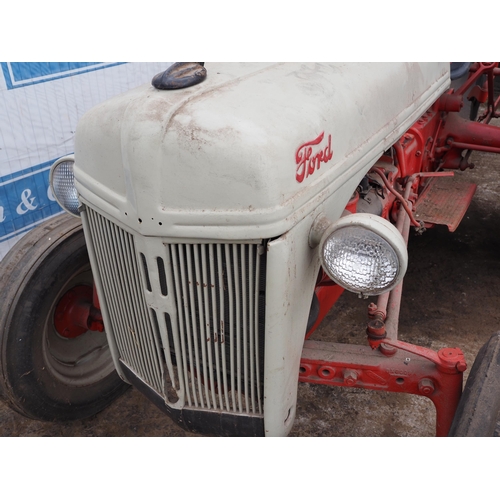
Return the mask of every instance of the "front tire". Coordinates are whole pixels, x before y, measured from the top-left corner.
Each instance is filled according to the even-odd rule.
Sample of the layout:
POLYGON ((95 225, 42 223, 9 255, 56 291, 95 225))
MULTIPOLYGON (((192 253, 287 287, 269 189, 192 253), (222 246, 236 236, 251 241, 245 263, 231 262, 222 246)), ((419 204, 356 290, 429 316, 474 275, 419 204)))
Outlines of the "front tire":
POLYGON ((86 331, 72 339, 60 336, 54 324, 54 314, 61 297, 76 287, 93 287, 93 280, 80 220, 63 213, 47 221, 31 231, 14 246, 0 264, 0 396, 11 408, 30 418, 51 421, 62 421, 88 417, 102 410, 129 387, 119 377, 114 368, 105 333, 94 331, 86 331))
POLYGON ((496 332, 480 350, 474 362, 457 409, 449 435, 455 437, 491 437, 495 435, 500 409, 500 332, 496 332))

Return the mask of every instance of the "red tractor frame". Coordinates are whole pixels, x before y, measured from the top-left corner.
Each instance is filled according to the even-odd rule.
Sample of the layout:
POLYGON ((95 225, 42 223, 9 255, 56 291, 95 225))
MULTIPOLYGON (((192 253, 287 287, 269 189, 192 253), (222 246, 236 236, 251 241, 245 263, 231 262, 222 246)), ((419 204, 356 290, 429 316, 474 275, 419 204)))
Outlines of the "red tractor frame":
MULTIPOLYGON (((488 123, 500 115, 497 111, 500 100, 494 93, 494 78, 500 74, 499 63, 475 63, 470 66, 468 76, 459 88, 449 90, 403 135, 386 156, 381 157, 369 173, 371 180, 379 185, 383 195, 383 209, 382 216, 393 221, 407 243, 410 227, 422 231, 436 224, 446 224, 453 232, 465 213, 475 191, 475 184, 453 181, 453 170, 474 168, 469 159, 473 150, 500 154, 500 129, 488 123), (471 103, 469 120, 459 115, 468 99, 471 103)), ((457 348, 444 348, 437 352, 398 340, 398 325, 402 288, 401 282, 395 289, 378 297, 377 303, 369 303, 367 328, 368 346, 362 346, 306 340, 300 367, 300 381, 311 383, 417 394, 430 398, 436 407, 436 436, 445 436, 449 433, 462 393, 463 373, 467 367, 462 351, 457 348)), ((319 301, 319 315, 306 336, 307 340, 342 293, 342 288, 331 281, 325 273, 321 273, 317 281, 316 294, 319 301)), ((355 212, 359 197, 356 192, 347 207, 348 211, 355 212)))

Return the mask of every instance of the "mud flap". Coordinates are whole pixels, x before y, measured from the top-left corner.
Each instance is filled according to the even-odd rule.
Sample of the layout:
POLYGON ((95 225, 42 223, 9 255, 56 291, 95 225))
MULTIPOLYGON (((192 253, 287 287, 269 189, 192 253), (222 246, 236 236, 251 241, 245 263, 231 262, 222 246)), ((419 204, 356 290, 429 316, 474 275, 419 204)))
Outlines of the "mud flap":
POLYGON ((500 406, 500 332, 496 332, 490 339, 479 351, 471 370, 448 436, 463 437, 490 437, 494 435, 500 406))

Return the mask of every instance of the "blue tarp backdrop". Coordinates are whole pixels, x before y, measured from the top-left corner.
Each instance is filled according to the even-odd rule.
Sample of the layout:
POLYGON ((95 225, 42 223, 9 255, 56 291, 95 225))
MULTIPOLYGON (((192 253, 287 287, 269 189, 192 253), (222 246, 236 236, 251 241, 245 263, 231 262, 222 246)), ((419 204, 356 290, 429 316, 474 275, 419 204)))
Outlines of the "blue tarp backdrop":
POLYGON ((56 159, 73 152, 73 139, 78 119, 90 108, 106 99, 142 84, 149 84, 155 74, 167 68, 172 63, 110 63, 88 62, 4 62, 0 64, 0 260, 21 236, 36 225, 62 211, 49 190, 48 179, 50 167, 56 159))

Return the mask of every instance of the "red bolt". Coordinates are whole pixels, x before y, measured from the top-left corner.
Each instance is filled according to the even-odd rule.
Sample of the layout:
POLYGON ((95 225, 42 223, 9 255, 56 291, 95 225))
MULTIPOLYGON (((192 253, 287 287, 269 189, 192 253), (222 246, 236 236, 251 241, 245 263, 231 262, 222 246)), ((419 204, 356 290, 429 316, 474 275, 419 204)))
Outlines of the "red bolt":
POLYGON ((396 354, 397 350, 397 349, 389 345, 382 343, 381 343, 379 347, 380 352, 385 355, 388 356, 392 356, 396 354))
POLYGON ((368 305, 368 314, 369 318, 374 319, 376 311, 377 311, 377 305, 373 302, 368 305))
POLYGON ((367 335, 372 339, 378 340, 382 339, 386 337, 385 324, 381 319, 374 319, 369 321, 367 327, 367 335))
POLYGON ((433 382, 429 379, 425 378, 421 380, 420 381, 418 385, 419 391, 424 395, 430 395, 434 392, 435 388, 433 382))
POLYGON ((355 370, 346 369, 344 372, 344 383, 348 386, 352 386, 356 384, 358 378, 358 374, 355 370))
POLYGON ((465 361, 458 361, 456 365, 456 367, 459 372, 463 372, 467 369, 467 365, 465 361))

